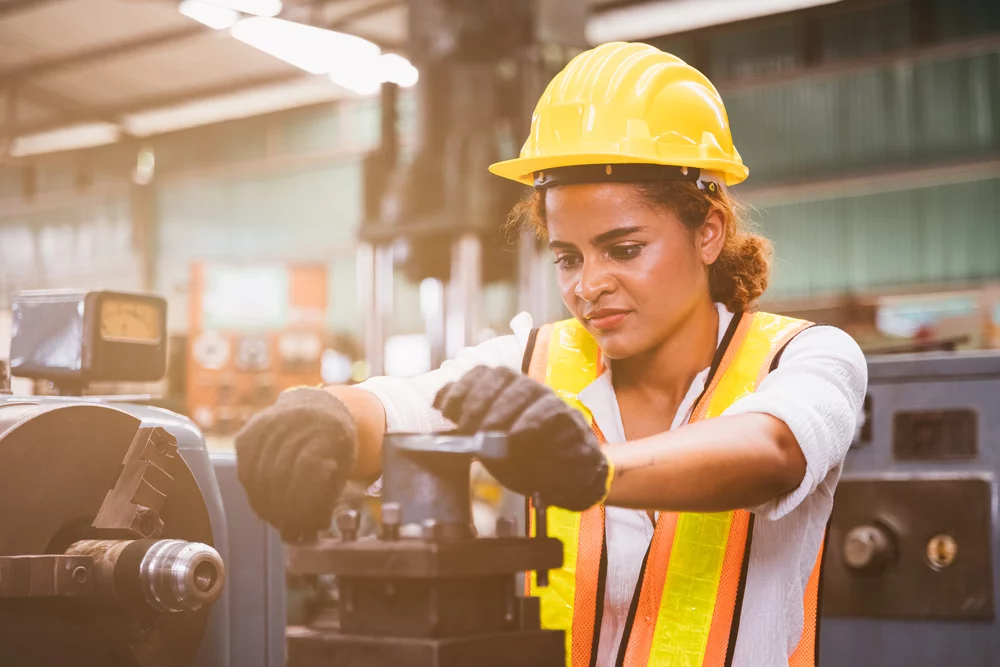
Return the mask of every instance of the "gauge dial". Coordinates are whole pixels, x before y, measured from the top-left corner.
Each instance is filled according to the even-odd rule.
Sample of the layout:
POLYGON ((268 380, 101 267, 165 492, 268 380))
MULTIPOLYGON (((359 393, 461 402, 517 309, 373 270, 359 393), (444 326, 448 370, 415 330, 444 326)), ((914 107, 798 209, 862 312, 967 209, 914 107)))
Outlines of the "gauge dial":
POLYGON ((101 337, 105 340, 114 341, 148 343, 159 343, 163 326, 162 309, 155 303, 148 301, 123 297, 109 297, 101 301, 99 321, 101 337))

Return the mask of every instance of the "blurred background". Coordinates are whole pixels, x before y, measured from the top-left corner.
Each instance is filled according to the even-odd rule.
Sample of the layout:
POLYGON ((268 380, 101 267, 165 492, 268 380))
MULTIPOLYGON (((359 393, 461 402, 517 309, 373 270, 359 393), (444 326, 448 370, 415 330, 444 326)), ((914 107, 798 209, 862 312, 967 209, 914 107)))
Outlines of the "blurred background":
MULTIPOLYGON (((645 41, 681 57, 707 74, 722 94, 750 179, 735 190, 776 250, 773 279, 762 308, 846 328, 872 357, 872 398, 846 471, 885 475, 951 472, 963 478, 942 492, 919 485, 880 494, 913 514, 907 562, 890 568, 881 589, 867 570, 885 565, 866 515, 874 503, 867 487, 840 492, 831 545, 857 523, 867 532, 846 534, 865 561, 826 587, 855 597, 828 597, 823 614, 968 620, 962 625, 847 622, 828 626, 827 653, 847 665, 954 664, 956 654, 985 665, 999 660, 989 563, 1000 543, 993 486, 963 496, 970 474, 995 474, 997 354, 914 359, 898 353, 1000 348, 1000 2, 993 0, 0 0, 0 361, 10 356, 13 299, 24 290, 65 289, 155 293, 167 299, 168 361, 164 378, 155 382, 91 382, 85 392, 176 411, 197 423, 214 458, 230 518, 234 577, 232 617, 253 616, 250 630, 234 631, 233 664, 283 664, 284 572, 280 545, 246 506, 229 451, 238 428, 288 386, 358 382, 376 373, 405 377, 428 371, 466 346, 509 331, 511 317, 528 310, 537 324, 565 317, 549 257, 534 239, 505 231, 507 212, 527 190, 487 174, 489 163, 516 156, 528 130, 531 110, 546 84, 573 56, 595 44, 614 40, 645 41), (945 562, 935 561, 940 544, 952 545, 945 562), (863 664, 849 649, 854 646, 867 647, 863 664), (261 609, 273 616, 263 631, 261 609)), ((482 534, 491 534, 498 516, 521 516, 521 504, 479 472, 473 485, 474 519, 482 534)), ((306 624, 322 584, 290 578, 287 621, 306 624)), ((361 510, 360 534, 376 532, 381 508, 359 488, 344 502, 361 510)), ((57 393, 48 381, 13 377, 13 396, 57 393)))
MULTIPOLYGON (((487 175, 488 162, 517 154, 534 101, 550 76, 587 45, 614 40, 643 40, 674 53, 704 71, 720 89, 751 178, 736 190, 776 249, 775 275, 763 307, 845 327, 871 352, 1000 347, 1000 3, 989 0, 687 0, 516 3, 465 0, 466 20, 442 20, 436 1, 414 0, 1 0, 0 5, 0 358, 9 337, 11 297, 25 289, 73 287, 155 292, 168 299, 169 369, 162 383, 91 388, 91 392, 138 391, 197 421, 214 447, 225 447, 244 420, 288 385, 358 381, 375 372, 404 376, 426 371, 461 347, 507 331, 510 318, 526 309, 540 322, 564 316, 548 260, 530 239, 508 239, 501 228, 510 205, 525 193, 487 175)), ((14 378, 19 392, 49 392, 43 383, 14 378)))

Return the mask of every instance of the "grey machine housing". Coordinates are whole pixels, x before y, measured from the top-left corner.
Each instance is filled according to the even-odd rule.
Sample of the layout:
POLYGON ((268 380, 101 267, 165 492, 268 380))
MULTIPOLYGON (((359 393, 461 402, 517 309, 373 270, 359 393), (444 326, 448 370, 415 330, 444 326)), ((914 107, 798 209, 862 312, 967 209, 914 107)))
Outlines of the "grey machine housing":
POLYGON ((958 352, 869 358, 869 389, 865 405, 866 421, 847 457, 837 491, 828 535, 821 595, 820 665, 827 667, 935 666, 1000 667, 1000 625, 996 613, 1000 559, 1000 525, 997 508, 997 476, 1000 471, 1000 352, 958 352))
POLYGON ((17 396, 0 394, 0 406, 10 403, 68 404, 95 403, 110 405, 141 420, 143 426, 161 426, 176 438, 178 452, 197 482, 209 514, 215 547, 226 565, 227 581, 221 596, 212 606, 207 627, 192 667, 283 667, 285 663, 286 592, 284 562, 284 548, 276 532, 256 516, 250 507, 236 473, 235 455, 231 452, 209 452, 199 428, 187 418, 162 408, 116 401, 115 397, 99 397, 17 396))

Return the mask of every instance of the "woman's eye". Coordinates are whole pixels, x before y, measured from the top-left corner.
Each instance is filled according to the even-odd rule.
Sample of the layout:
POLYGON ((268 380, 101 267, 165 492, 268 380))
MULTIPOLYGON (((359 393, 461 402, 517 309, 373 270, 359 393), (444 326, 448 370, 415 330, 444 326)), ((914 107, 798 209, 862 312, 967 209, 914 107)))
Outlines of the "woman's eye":
POLYGON ((612 247, 609 254, 612 259, 619 260, 625 260, 632 259, 638 256, 643 248, 645 244, 630 244, 628 245, 621 245, 612 247))
POLYGON ((566 255, 557 256, 554 261, 558 268, 563 269, 571 269, 576 267, 580 261, 578 256, 566 254, 566 255))

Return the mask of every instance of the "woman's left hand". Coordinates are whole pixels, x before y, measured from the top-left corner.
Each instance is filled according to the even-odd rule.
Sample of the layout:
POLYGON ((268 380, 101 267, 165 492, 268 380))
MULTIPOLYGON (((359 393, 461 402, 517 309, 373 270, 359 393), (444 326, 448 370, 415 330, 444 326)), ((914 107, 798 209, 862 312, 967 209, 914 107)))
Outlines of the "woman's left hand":
POLYGON ((456 424, 458 432, 500 431, 508 433, 508 453, 503 459, 482 461, 503 486, 523 495, 540 494, 545 503, 576 511, 582 511, 603 501, 608 494, 611 478, 610 464, 602 452, 596 436, 579 411, 569 406, 549 388, 511 369, 479 366, 466 373, 459 381, 445 385, 437 394, 434 405, 447 418, 456 424))

